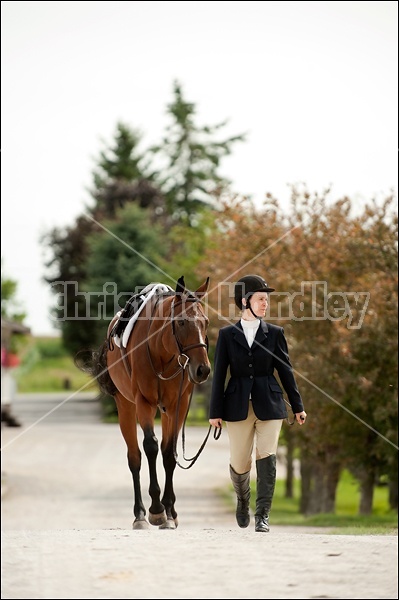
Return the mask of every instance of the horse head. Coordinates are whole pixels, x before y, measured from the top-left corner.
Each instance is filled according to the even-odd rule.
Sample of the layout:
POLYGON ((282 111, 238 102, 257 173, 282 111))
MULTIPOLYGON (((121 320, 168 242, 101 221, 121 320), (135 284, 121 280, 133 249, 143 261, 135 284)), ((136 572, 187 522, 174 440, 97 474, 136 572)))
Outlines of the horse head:
POLYGON ((186 288, 183 276, 178 279, 174 296, 171 305, 172 332, 180 353, 178 363, 187 365, 189 378, 192 383, 197 384, 203 383, 208 379, 211 368, 208 355, 208 344, 207 331, 209 320, 204 311, 202 301, 207 293, 209 285, 209 277, 196 291, 192 292, 186 288))

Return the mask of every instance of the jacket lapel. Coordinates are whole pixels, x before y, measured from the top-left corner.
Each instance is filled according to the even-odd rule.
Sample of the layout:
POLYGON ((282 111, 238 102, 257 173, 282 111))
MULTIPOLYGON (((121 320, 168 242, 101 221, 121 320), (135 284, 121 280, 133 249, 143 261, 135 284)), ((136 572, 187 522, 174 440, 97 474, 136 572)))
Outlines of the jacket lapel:
POLYGON ((238 321, 233 327, 233 336, 234 340, 245 348, 248 349, 248 343, 247 341, 240 321, 238 321))
POLYGON ((254 350, 258 349, 262 346, 265 346, 267 341, 268 329, 267 323, 263 321, 262 320, 255 336, 254 342, 252 346, 253 351, 254 350))

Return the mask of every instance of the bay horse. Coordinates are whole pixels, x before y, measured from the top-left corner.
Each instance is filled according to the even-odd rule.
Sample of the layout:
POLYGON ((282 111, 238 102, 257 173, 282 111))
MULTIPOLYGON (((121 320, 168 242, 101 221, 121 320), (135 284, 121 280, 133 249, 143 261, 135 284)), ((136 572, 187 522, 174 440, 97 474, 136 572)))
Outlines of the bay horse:
POLYGON ((173 479, 177 461, 176 446, 177 438, 187 415, 194 386, 206 382, 211 370, 208 355, 208 341, 207 337, 208 319, 204 311, 202 301, 208 290, 209 278, 194 292, 187 291, 183 275, 177 282, 176 289, 153 295, 137 318, 125 348, 114 343, 112 333, 118 320, 118 314, 114 316, 108 328, 107 339, 93 358, 91 374, 96 376, 102 391, 113 396, 116 402, 120 429, 127 446, 127 459, 133 482, 134 502, 133 509, 134 517, 133 530, 147 529, 150 524, 165 529, 174 529, 178 526, 173 479), (143 448, 147 458, 149 470, 149 492, 151 503, 147 520, 141 492, 140 475, 142 459, 138 441, 137 422, 143 433, 143 448), (159 448, 154 428, 155 417, 159 408, 161 418, 161 450, 165 475, 164 491, 162 497, 157 475, 156 465, 159 448))

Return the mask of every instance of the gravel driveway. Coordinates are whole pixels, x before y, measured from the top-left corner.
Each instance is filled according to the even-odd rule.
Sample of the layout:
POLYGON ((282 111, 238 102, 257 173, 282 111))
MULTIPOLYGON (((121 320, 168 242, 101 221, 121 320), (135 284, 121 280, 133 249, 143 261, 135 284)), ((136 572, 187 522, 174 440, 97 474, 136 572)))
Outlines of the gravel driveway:
MULTIPOLYGON (((248 529, 242 530, 236 526, 234 513, 221 502, 215 490, 228 484, 228 443, 226 430, 216 442, 211 435, 201 456, 190 470, 176 469, 175 486, 179 527, 173 531, 155 528, 145 531, 132 531, 132 486, 126 460, 126 449, 117 425, 105 425, 100 422, 98 404, 88 396, 73 397, 41 396, 18 396, 12 409, 24 425, 19 428, 2 427, 2 599, 105 599, 152 598, 156 599, 267 598, 297 599, 308 598, 398 598, 397 536, 372 536, 330 535, 323 530, 272 526, 269 534, 255 534, 253 521, 248 529)), ((194 455, 207 433, 207 428, 189 428, 186 432, 187 456, 194 455)), ((143 461, 142 478, 144 501, 149 507, 147 465, 143 461)))

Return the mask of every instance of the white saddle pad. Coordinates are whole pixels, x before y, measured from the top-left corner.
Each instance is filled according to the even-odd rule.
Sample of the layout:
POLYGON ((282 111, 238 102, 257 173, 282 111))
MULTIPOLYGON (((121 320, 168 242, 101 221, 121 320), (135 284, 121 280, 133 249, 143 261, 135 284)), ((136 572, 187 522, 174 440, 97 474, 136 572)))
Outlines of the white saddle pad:
MULTIPOLYGON (((151 298, 156 294, 160 294, 172 291, 173 293, 173 289, 169 286, 164 284, 158 283, 151 283, 144 288, 139 296, 143 299, 143 302, 135 314, 133 314, 131 318, 127 324, 122 337, 122 346, 126 348, 127 344, 129 338, 135 323, 139 316, 142 311, 151 298)), ((119 336, 114 337, 115 344, 119 347, 121 346, 121 340, 119 336)), ((122 312, 122 310, 117 313, 118 318, 122 312)))

